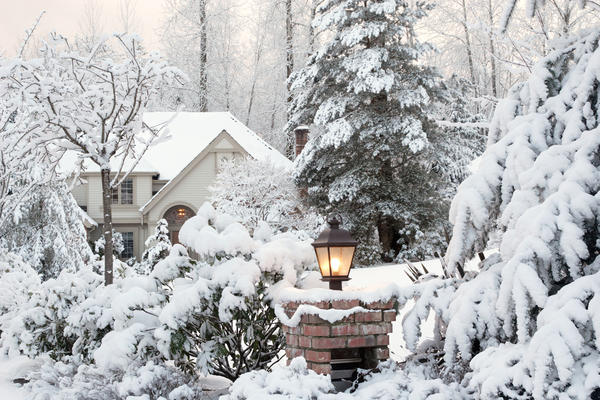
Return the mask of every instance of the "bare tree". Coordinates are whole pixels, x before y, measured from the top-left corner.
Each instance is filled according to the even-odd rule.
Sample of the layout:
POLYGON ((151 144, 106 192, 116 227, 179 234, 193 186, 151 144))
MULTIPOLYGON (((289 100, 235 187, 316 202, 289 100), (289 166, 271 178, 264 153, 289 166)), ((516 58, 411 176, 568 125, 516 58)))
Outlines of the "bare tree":
POLYGON ((139 44, 133 37, 125 35, 114 35, 111 42, 96 43, 94 50, 86 54, 79 54, 63 36, 54 35, 41 51, 41 59, 30 62, 21 61, 8 64, 0 76, 4 95, 10 97, 15 110, 32 119, 27 125, 28 129, 21 132, 22 124, 13 124, 12 136, 29 144, 31 151, 43 147, 53 159, 59 159, 67 152, 75 153, 81 164, 86 158, 99 167, 101 173, 104 223, 103 232, 105 243, 105 281, 107 285, 113 282, 112 233, 112 193, 136 166, 153 140, 160 135, 164 126, 152 127, 142 123, 142 113, 152 97, 157 94, 161 86, 181 81, 181 74, 175 69, 170 67, 156 54, 144 56, 139 44), (112 46, 112 57, 105 57, 97 50, 102 46, 112 46))

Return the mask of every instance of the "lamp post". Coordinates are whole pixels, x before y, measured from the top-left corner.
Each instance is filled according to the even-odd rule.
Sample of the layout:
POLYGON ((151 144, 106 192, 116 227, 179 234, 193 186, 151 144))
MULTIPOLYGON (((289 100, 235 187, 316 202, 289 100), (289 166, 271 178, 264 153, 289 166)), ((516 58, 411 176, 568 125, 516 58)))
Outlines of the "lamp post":
POLYGON ((340 218, 336 216, 330 216, 328 219, 329 228, 324 230, 312 244, 315 250, 316 255, 323 281, 328 281, 330 290, 342 290, 342 282, 350 279, 349 274, 358 242, 352 238, 348 231, 340 228, 340 218))

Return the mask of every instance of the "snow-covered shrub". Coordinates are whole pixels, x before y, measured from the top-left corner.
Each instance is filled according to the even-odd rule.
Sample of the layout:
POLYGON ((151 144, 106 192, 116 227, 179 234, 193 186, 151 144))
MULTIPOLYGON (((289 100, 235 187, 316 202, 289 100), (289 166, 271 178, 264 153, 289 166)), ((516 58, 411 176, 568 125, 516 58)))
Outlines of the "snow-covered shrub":
POLYGON ((294 284, 298 273, 314 263, 314 254, 308 240, 300 240, 290 232, 273 236, 272 230, 263 222, 253 231, 253 236, 230 216, 218 212, 206 202, 196 216, 186 221, 180 232, 180 241, 195 252, 198 262, 190 274, 174 282, 172 294, 158 317, 163 325, 154 333, 159 340, 159 347, 166 358, 174 358, 177 364, 190 371, 198 369, 205 373, 211 372, 234 380, 244 372, 269 367, 280 358, 278 354, 284 345, 284 338, 273 310, 269 305, 269 294, 282 278, 294 284))
POLYGON ((186 250, 180 245, 175 245, 167 257, 157 263, 153 271, 148 275, 138 275, 129 269, 129 275, 115 280, 114 284, 107 286, 102 285, 95 288, 85 300, 73 307, 67 321, 66 334, 76 338, 73 344, 73 358, 78 362, 89 362, 93 359, 96 364, 109 370, 114 369, 124 370, 131 362, 144 363, 159 357, 152 331, 161 325, 157 316, 167 302, 173 280, 181 277, 192 268, 186 250))
POLYGON ((4 329, 4 325, 14 318, 23 304, 27 303, 32 294, 39 289, 41 283, 39 274, 19 256, 0 250, 0 335, 4 329))
POLYGON ((465 382, 484 396, 493 397, 539 399, 588 398, 598 387, 600 348, 596 338, 600 335, 598 316, 598 279, 600 246, 598 225, 600 180, 600 125, 598 88, 600 84, 600 31, 594 30, 561 41, 558 47, 536 65, 529 80, 513 88, 509 97, 498 104, 491 126, 488 147, 481 160, 479 170, 462 184, 453 202, 450 216, 455 228, 446 256, 451 269, 486 246, 489 235, 496 230, 500 231, 502 239, 498 258, 491 262, 471 281, 458 290, 449 309, 445 359, 451 369, 456 361, 470 361, 471 372, 465 382))
POLYGON ((295 184, 291 168, 286 168, 276 164, 269 160, 248 159, 233 159, 224 163, 221 170, 217 175, 215 184, 211 188, 211 201, 218 212, 234 216, 238 221, 252 232, 261 221, 266 222, 275 229, 284 231, 289 229, 307 231, 313 238, 317 236, 323 223, 322 218, 302 204, 300 193, 295 184))
POLYGON ((93 254, 87 242, 87 236, 83 222, 86 217, 81 209, 77 204, 65 182, 60 180, 57 180, 42 184, 32 184, 28 182, 13 183, 11 189, 20 194, 20 189, 15 186, 24 185, 29 189, 19 199, 14 208, 8 207, 0 209, 4 212, 8 212, 12 214, 12 219, 0 218, 4 222, 0 227, 0 247, 19 255, 37 271, 41 274, 42 279, 56 278, 63 269, 72 272, 82 268, 93 259, 93 254))
POLYGON ((94 365, 80 365, 70 360, 55 362, 51 360, 47 360, 38 371, 34 371, 28 378, 32 381, 26 386, 32 392, 32 400, 129 400, 134 399, 153 400, 157 399, 180 400, 194 400, 204 398, 202 388, 176 368, 162 363, 158 364, 151 362, 142 365, 135 363, 128 366, 125 371, 117 373, 100 368, 94 365))
POLYGON ((142 260, 136 266, 138 272, 142 274, 148 275, 159 261, 167 257, 171 249, 172 245, 169 237, 168 222, 164 219, 160 219, 157 223, 154 234, 147 238, 145 245, 146 249, 142 256, 142 260))
POLYGON ((4 324, 5 330, 2 334, 2 351, 10 355, 23 354, 33 358, 46 353, 57 360, 64 356, 72 354, 73 345, 77 338, 66 333, 67 321, 73 308, 87 299, 95 288, 101 284, 101 277, 85 267, 76 272, 62 271, 57 278, 50 279, 44 282, 32 292, 28 301, 19 308, 18 313, 9 321, 4 324))
POLYGON ((254 371, 241 376, 231 387, 229 395, 221 397, 222 400, 253 400, 274 399, 307 400, 317 399, 322 400, 345 400, 358 399, 381 400, 456 400, 473 398, 465 390, 456 383, 446 384, 440 379, 431 378, 422 367, 415 366, 406 372, 392 361, 381 363, 376 370, 364 376, 361 383, 356 386, 353 391, 348 391, 341 393, 336 393, 328 376, 319 375, 307 368, 306 362, 302 357, 294 358, 289 366, 275 369, 270 374, 266 371, 254 371))

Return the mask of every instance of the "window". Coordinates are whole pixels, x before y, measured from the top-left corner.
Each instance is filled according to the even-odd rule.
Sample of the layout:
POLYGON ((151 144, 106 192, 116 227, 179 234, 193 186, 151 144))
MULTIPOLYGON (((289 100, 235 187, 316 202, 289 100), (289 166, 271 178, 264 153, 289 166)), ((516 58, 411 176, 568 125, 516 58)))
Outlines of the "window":
POLYGON ((134 257, 134 241, 133 232, 121 232, 122 237, 123 241, 123 245, 124 249, 121 255, 122 259, 129 259, 133 257, 134 257))
POLYGON ((129 178, 123 181, 121 185, 121 204, 133 204, 133 179, 129 178))
POLYGON ((118 188, 113 188, 112 193, 112 204, 133 204, 133 178, 126 178, 121 184, 118 188))

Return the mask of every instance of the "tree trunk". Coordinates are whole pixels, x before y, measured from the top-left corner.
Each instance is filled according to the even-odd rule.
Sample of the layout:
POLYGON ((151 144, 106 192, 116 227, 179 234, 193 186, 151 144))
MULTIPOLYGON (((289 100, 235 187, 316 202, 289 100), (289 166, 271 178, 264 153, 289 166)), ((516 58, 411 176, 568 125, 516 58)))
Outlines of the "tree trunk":
POLYGON ((311 6, 311 14, 309 26, 309 47, 310 55, 314 54, 315 50, 315 33, 313 25, 313 22, 315 18, 316 14, 316 4, 317 0, 313 0, 311 6))
POLYGON ((493 37, 494 20, 493 15, 492 1, 488 0, 489 12, 489 43, 490 47, 491 69, 491 77, 492 93, 494 97, 498 98, 497 79, 496 60, 495 45, 493 37))
POLYGON ((110 184, 110 170, 106 169, 102 169, 101 172, 102 189, 103 203, 103 211, 104 219, 103 226, 103 235, 105 242, 104 249, 105 285, 109 285, 113 283, 113 248, 112 225, 112 192, 110 184))
POLYGON ((200 62, 199 69, 200 73, 199 102, 199 112, 206 112, 208 108, 207 107, 207 30, 206 7, 207 0, 199 0, 199 12, 200 32, 200 62))
MULTIPOLYGON (((290 77, 293 71, 294 65, 293 42, 292 0, 286 0, 285 6, 286 8, 286 71, 287 95, 287 110, 289 110, 292 102, 291 85, 290 77)), ((290 130, 285 151, 288 158, 293 159, 294 157, 294 132, 290 130)))
POLYGON ((466 0, 462 0, 461 4, 462 6, 463 17, 462 24, 464 30, 465 36, 466 50, 468 59, 469 69, 471 79, 471 83, 472 83, 475 90, 475 95, 478 96, 478 88, 477 83, 475 77, 473 54, 470 36, 467 23, 467 15, 466 0))

